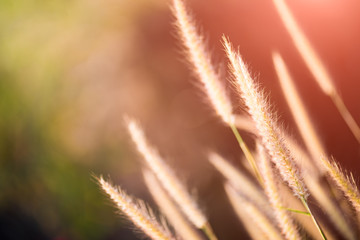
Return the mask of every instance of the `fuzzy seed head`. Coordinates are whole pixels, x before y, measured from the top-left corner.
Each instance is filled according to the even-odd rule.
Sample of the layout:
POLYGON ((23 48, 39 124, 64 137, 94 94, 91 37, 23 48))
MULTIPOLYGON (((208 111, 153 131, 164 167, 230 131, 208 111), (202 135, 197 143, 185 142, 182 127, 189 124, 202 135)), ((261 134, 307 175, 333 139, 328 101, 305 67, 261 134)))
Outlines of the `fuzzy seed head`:
POLYGON ((117 188, 113 186, 108 182, 101 177, 98 180, 101 187, 109 196, 123 213, 139 228, 152 239, 157 240, 164 240, 177 239, 173 237, 168 229, 164 224, 160 224, 157 220, 151 209, 142 201, 136 200, 131 197, 124 192, 121 188, 117 188))
POLYGON ((150 170, 144 170, 143 173, 144 179, 147 186, 156 203, 173 226, 176 226, 176 231, 183 239, 196 240, 202 240, 198 233, 194 230, 192 226, 184 217, 176 205, 171 199, 167 192, 164 190, 159 181, 155 176, 150 170))
POLYGON ((191 16, 187 11, 185 6, 182 0, 173 0, 173 12, 176 18, 176 24, 180 36, 186 49, 187 54, 189 61, 193 66, 198 78, 201 82, 208 97, 214 109, 224 122, 229 125, 234 123, 234 117, 231 102, 223 85, 220 80, 219 74, 217 73, 212 64, 210 55, 207 50, 202 35, 200 35, 195 24, 195 22, 191 16))
POLYGON ((349 176, 345 174, 334 160, 331 161, 326 158, 323 156, 321 160, 328 173, 338 186, 344 193, 358 213, 360 213, 360 194, 357 186, 352 174, 349 176))
POLYGON ((206 224, 207 220, 205 216, 202 212, 193 198, 189 193, 184 185, 177 177, 173 171, 166 163, 156 150, 148 143, 143 131, 137 122, 129 117, 127 117, 127 123, 128 129, 133 141, 149 167, 159 180, 162 185, 172 198, 179 206, 184 213, 189 219, 196 227, 201 228, 206 224))
POLYGON ((280 129, 276 124, 275 117, 269 109, 270 108, 265 98, 264 93, 260 90, 251 77, 246 65, 239 54, 233 50, 233 48, 229 41, 224 37, 224 46, 230 62, 230 66, 241 96, 245 102, 249 112, 255 123, 258 132, 264 145, 270 153, 272 160, 279 170, 283 178, 293 190, 294 194, 301 198, 307 198, 307 191, 298 168, 285 143, 280 129))

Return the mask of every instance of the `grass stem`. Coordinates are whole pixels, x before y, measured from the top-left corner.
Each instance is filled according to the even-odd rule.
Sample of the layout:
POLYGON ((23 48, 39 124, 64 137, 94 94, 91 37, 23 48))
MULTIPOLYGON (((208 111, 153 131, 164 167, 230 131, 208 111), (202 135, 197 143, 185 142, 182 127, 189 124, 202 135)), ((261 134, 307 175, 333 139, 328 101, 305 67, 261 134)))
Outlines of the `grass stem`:
POLYGON ((210 224, 209 223, 208 221, 202 228, 201 230, 203 231, 208 238, 210 240, 218 240, 218 239, 215 234, 210 224))
POLYGON ((310 216, 310 213, 308 212, 303 211, 289 208, 279 206, 281 207, 278 208, 282 209, 292 212, 306 215, 310 216))
POLYGON ((304 197, 300 197, 301 201, 306 209, 310 215, 316 227, 321 235, 323 239, 323 240, 327 240, 326 236, 325 235, 318 222, 311 211, 308 205, 307 201, 304 197))
POLYGON ((239 145, 243 152, 245 156, 248 161, 254 172, 256 177, 261 185, 263 186, 263 180, 260 173, 255 161, 255 160, 248 147, 244 141, 243 140, 239 132, 235 126, 236 125, 231 124, 230 126, 237 140, 239 145))

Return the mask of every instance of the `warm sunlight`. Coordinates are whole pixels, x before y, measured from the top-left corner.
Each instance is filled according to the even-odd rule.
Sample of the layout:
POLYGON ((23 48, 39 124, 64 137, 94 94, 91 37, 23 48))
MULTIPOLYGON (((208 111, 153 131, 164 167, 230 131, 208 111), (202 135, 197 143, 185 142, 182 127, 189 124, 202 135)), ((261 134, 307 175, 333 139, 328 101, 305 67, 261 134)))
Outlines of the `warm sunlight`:
POLYGON ((354 0, 332 1, 271 0, 267 1, 241 0, 204 1, 192 0, 127 0, 19 1, 3 0, 0 5, 0 139, 0 239, 8 240, 27 239, 81 240, 144 239, 210 240, 265 239, 355 240, 360 238, 360 194, 359 189, 360 151, 360 67, 360 2, 354 0))

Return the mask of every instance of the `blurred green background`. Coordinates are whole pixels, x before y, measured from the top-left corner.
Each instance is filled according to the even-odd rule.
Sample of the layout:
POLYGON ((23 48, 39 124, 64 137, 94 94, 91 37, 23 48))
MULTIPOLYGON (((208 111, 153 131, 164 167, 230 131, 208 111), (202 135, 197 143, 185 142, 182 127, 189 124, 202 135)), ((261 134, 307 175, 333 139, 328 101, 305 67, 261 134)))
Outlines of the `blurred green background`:
POLYGON ((109 90, 120 81, 113 80, 120 78, 126 65, 121 63, 128 57, 127 47, 133 38, 133 26, 138 20, 138 16, 159 7, 149 1, 84 1, 2 0, 0 6, 0 239, 111 239, 116 237, 119 226, 119 220, 113 208, 102 194, 91 175, 91 173, 125 177, 135 171, 131 163, 119 160, 127 156, 121 144, 123 134, 117 134, 122 123, 120 111, 122 102, 115 103, 117 96, 114 91, 122 92, 120 88, 113 90, 113 99, 108 99, 109 90))

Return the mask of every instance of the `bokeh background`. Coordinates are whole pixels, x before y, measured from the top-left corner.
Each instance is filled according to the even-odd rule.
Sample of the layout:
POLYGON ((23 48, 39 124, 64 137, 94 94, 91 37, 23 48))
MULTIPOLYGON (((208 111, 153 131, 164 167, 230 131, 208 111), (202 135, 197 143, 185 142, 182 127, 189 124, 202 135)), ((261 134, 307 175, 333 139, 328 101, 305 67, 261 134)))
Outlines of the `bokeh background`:
MULTIPOLYGON (((206 154, 209 149, 216 150, 238 166, 242 155, 230 130, 222 125, 209 106, 183 56, 182 48, 173 25, 173 18, 169 9, 170 0, 112 0, 100 1, 92 0, 54 1, 34 0, 2 0, 0 4, 0 239, 136 239, 140 236, 128 222, 115 213, 115 208, 99 189, 91 174, 108 176, 135 196, 144 199, 157 209, 145 188, 141 175, 141 160, 130 140, 123 123, 123 115, 127 113, 139 119, 143 125, 151 142, 158 147, 169 163, 196 193, 220 239, 238 239, 243 230, 225 197, 220 176, 207 162, 206 154)), ((271 60, 271 51, 277 49, 284 57, 309 110, 319 134, 329 152, 359 179, 360 173, 360 157, 359 146, 332 103, 320 90, 302 61, 279 18, 271 1, 249 0, 187 0, 188 4, 207 39, 215 61, 223 73, 225 83, 228 76, 225 57, 220 41, 222 34, 228 35, 250 65, 252 71, 268 92, 281 117, 281 121, 290 133, 301 142, 277 81, 271 60)), ((354 118, 360 123, 359 95, 360 83, 360 2, 353 0, 327 1, 293 0, 289 5, 303 29, 321 56, 333 77, 337 87, 354 118)), ((242 113, 241 104, 229 85, 236 112, 242 113)), ((252 144, 250 135, 243 135, 252 144)))

